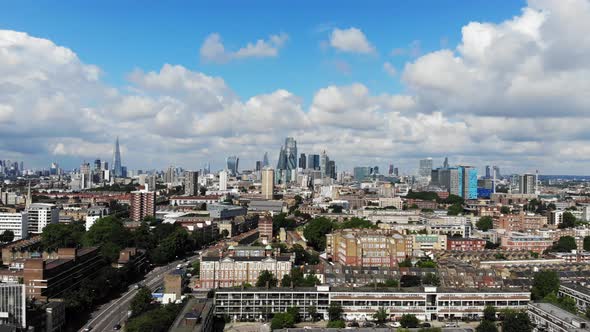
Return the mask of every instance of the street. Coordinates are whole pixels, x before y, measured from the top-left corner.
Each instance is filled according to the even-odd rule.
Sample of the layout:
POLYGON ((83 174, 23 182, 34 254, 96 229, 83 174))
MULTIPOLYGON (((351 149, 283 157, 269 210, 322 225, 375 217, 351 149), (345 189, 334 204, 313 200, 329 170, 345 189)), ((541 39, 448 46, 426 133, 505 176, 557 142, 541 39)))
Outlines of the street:
MULTIPOLYGON (((117 324, 123 325, 123 323, 127 318, 127 313, 129 309, 130 303, 138 290, 134 288, 134 285, 130 285, 129 290, 116 299, 104 304, 91 314, 91 319, 79 330, 84 332, 84 328, 92 327, 92 331, 112 331, 114 326, 117 324)), ((165 266, 158 267, 146 274, 145 279, 140 283, 153 291, 163 284, 164 275, 176 268, 178 264, 183 263, 180 259, 165 266)), ((200 256, 196 255, 187 258, 190 264, 200 256)))

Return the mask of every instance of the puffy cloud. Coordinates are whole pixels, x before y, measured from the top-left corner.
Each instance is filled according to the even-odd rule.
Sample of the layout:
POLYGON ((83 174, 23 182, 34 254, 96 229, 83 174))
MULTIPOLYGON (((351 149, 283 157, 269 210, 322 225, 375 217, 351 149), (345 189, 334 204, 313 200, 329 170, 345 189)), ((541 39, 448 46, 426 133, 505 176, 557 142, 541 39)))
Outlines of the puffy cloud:
POLYGON ((388 75, 393 77, 397 75, 397 71, 395 67, 389 62, 386 62, 383 64, 383 68, 384 70, 388 75))
POLYGON ((274 57, 278 56, 280 48, 282 48, 288 39, 288 35, 286 33, 282 33, 269 36, 268 40, 258 39, 255 43, 250 42, 245 46, 234 52, 226 51, 225 47, 223 44, 221 37, 218 33, 213 33, 208 35, 201 46, 200 51, 201 59, 206 62, 224 63, 233 59, 240 59, 253 57, 257 58, 270 57, 274 57))
POLYGON ((376 52, 375 48, 368 40, 364 33, 360 29, 353 27, 346 29, 341 29, 337 28, 333 29, 330 38, 329 42, 332 47, 340 51, 345 52, 367 54, 376 52))

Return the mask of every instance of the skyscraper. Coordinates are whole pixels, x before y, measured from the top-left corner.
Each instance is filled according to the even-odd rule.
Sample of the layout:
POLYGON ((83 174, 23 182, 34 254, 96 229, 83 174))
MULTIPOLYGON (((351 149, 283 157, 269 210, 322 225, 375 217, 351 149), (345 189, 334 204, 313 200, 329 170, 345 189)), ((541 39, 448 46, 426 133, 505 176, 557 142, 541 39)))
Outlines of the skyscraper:
POLYGON ((187 196, 195 196, 199 195, 199 185, 198 178, 199 172, 195 171, 185 171, 184 176, 184 194, 187 196))
POLYGON ((520 176, 519 177, 519 192, 522 194, 535 194, 536 192, 536 176, 537 175, 528 173, 520 176))
POLYGON ((320 156, 316 154, 309 154, 307 157, 307 168, 313 170, 319 170, 320 168, 320 156))
POLYGON ((261 171, 262 169, 262 162, 260 161, 256 161, 255 166, 255 171, 261 171))
POLYGON ((227 190, 228 172, 224 170, 223 170, 219 172, 219 190, 223 191, 227 190))
POLYGON ((277 172, 281 173, 281 178, 285 178, 287 182, 291 181, 292 170, 297 170, 298 164, 297 145, 295 139, 291 137, 287 137, 285 140, 285 144, 281 147, 277 164, 277 172))
POLYGON ((337 176, 335 161, 333 160, 329 160, 327 166, 327 176, 333 179, 336 179, 336 174, 337 176))
POLYGON ((468 199, 477 199, 477 168, 470 166, 459 166, 460 175, 461 179, 460 183, 462 183, 462 197, 467 200, 468 199))
POLYGON ((262 168, 270 166, 268 157, 268 153, 266 152, 265 152, 263 157, 262 164, 262 168))
POLYGON ((485 178, 487 179, 492 178, 492 167, 490 165, 486 165, 485 168, 485 178))
POLYGON ((328 155, 327 156, 325 149, 320 156, 320 167, 321 177, 323 178, 327 176, 328 176, 329 172, 329 168, 328 170, 329 164, 329 160, 330 162, 328 155))
POLYGON ((274 170, 271 168, 266 167, 268 168, 263 168, 262 173, 262 197, 265 199, 269 199, 267 200, 273 199, 274 187, 274 170))
POLYGON ((239 159, 237 156, 228 156, 226 160, 227 168, 228 172, 233 176, 237 176, 238 175, 239 159))
POLYGON ((299 159, 299 168, 304 169, 305 169, 307 165, 307 161, 306 156, 304 153, 301 153, 299 159))
POLYGON ((392 164, 389 165, 388 175, 391 175, 389 176, 393 175, 394 169, 394 165, 392 164))
POLYGON ((114 177, 122 177, 123 173, 122 169, 121 158, 119 143, 119 140, 118 135, 116 138, 114 151, 113 162, 113 173, 114 177))
POLYGON ((131 192, 130 207, 130 217, 132 221, 136 222, 140 222, 146 217, 151 216, 155 216, 156 197, 156 193, 150 190, 149 186, 146 190, 135 191, 131 192))
POLYGON ((433 167, 433 162, 432 158, 427 158, 419 161, 419 171, 418 173, 419 177, 424 178, 430 180, 433 167))
POLYGON ((449 167, 448 157, 445 157, 444 161, 443 166, 444 169, 448 169, 449 167))

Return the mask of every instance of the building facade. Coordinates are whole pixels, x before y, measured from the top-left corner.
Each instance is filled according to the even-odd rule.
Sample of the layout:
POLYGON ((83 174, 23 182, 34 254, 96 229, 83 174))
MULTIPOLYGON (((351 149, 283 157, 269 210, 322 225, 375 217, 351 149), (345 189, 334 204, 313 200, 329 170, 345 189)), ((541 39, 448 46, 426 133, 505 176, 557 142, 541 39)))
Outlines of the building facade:
POLYGON ((28 215, 26 212, 10 213, 0 212, 0 235, 5 231, 9 230, 14 233, 14 241, 27 237, 28 229, 28 215))
POLYGON ((266 167, 262 171, 262 187, 261 189, 262 193, 262 197, 267 200, 272 200, 274 195, 274 181, 275 177, 274 170, 271 168, 266 167))
POLYGON ((343 229, 326 235, 326 252, 333 261, 350 266, 368 266, 391 267, 397 266, 399 262, 404 260, 408 254, 408 244, 404 236, 392 231, 384 230, 354 229, 343 229))
MULTIPOLYGON (((195 196, 199 195, 199 172, 195 171, 185 171, 184 176, 184 195, 187 196, 195 196)), ((151 188, 149 189, 155 190, 155 188, 151 188)))
POLYGON ((143 190, 131 192, 130 213, 130 217, 132 221, 136 222, 140 222, 146 217, 151 217, 155 216, 156 197, 156 193, 153 191, 143 190))
POLYGON ((577 332, 590 331, 590 321, 587 320, 579 316, 562 309, 559 307, 549 303, 529 303, 527 313, 535 327, 535 331, 556 332, 577 332))
POLYGON ((57 223, 59 222, 59 211, 57 207, 53 204, 41 203, 32 203, 27 210, 28 218, 28 232, 35 234, 41 234, 43 230, 48 224, 57 223))
POLYGON ((22 328, 26 328, 27 324, 26 315, 26 306, 25 287, 21 284, 8 284, 0 283, 0 326, 22 328))

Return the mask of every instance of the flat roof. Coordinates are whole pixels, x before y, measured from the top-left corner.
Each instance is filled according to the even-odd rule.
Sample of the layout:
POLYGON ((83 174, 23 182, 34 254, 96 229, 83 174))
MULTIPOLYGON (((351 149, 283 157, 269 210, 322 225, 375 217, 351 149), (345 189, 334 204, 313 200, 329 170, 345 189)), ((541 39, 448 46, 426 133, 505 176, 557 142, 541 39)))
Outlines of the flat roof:
POLYGON ((544 303, 538 302, 540 303, 530 303, 529 305, 537 308, 545 312, 550 315, 554 316, 563 321, 567 322, 568 324, 572 324, 572 320, 573 321, 583 322, 590 326, 590 321, 582 317, 575 314, 569 312, 555 305, 548 303, 544 303))
POLYGON ((587 287, 577 283, 573 283, 572 282, 568 283, 563 283, 562 282, 561 287, 573 289, 574 290, 584 294, 590 296, 590 288, 587 287))
MULTIPOLYGON (((456 293, 525 293, 530 294, 530 291, 511 289, 491 288, 487 289, 483 288, 461 288, 433 287, 437 291, 428 292, 422 287, 388 288, 358 287, 330 287, 328 292, 357 292, 386 293, 422 293, 426 294, 435 293, 447 293, 451 294, 456 293)), ((234 291, 243 292, 326 292, 315 287, 296 287, 292 288, 288 287, 275 287, 267 289, 268 288, 251 287, 243 289, 240 287, 230 287, 219 289, 220 292, 226 291, 230 292, 234 291)), ((329 287, 326 285, 320 285, 317 287, 329 287)), ((426 288, 432 288, 427 286, 426 288)))

